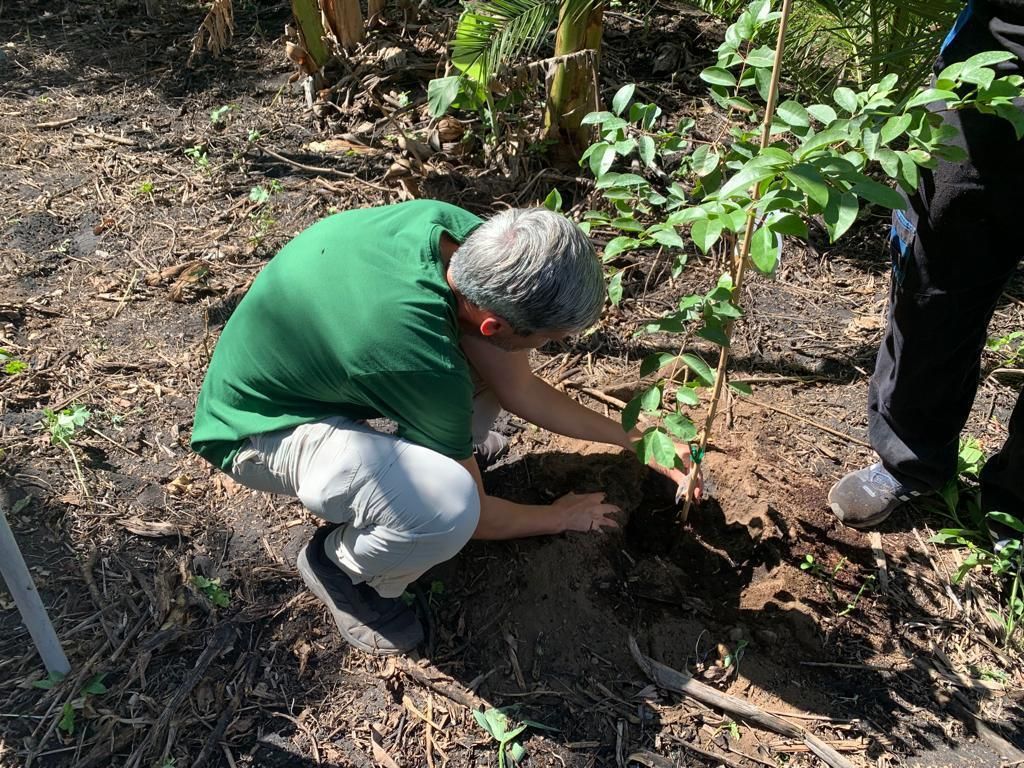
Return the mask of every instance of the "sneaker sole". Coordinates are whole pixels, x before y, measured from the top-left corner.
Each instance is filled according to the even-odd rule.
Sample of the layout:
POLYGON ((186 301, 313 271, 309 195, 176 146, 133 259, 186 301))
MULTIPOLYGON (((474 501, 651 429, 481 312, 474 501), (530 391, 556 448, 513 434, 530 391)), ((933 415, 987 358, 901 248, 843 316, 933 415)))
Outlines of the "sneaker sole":
POLYGON ((331 614, 340 633, 345 640, 354 647, 369 654, 381 656, 401 654, 413 649, 383 649, 366 643, 354 637, 343 627, 334 614, 332 606, 332 601, 321 583, 315 576, 308 560, 308 546, 301 550, 297 564, 297 568, 303 581, 310 590, 325 606, 331 614))
POLYGON ((842 516, 842 511, 838 504, 830 502, 830 507, 836 517, 842 524, 855 529, 866 529, 874 527, 883 522, 892 514, 893 510, 887 510, 872 517, 864 520, 860 520, 855 522, 844 520, 842 516))

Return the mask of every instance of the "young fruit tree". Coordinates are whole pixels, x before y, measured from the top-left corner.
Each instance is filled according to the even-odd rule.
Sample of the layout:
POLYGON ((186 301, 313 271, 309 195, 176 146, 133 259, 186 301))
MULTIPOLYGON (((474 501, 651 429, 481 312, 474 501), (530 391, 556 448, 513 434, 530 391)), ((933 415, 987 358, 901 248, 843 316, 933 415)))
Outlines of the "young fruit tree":
MULTIPOLYGON (((833 242, 844 236, 866 203, 899 210, 907 205, 903 195, 879 179, 894 179, 906 192, 916 190, 919 168, 933 167, 938 159, 955 161, 966 155, 954 142, 958 131, 942 122, 936 111, 973 109, 1009 120, 1019 138, 1024 136, 1024 114, 1013 103, 1022 96, 1022 76, 998 76, 992 66, 1013 57, 1006 51, 983 52, 939 72, 932 85, 899 100, 898 76, 890 74, 858 91, 843 87, 835 89, 830 103, 805 104, 796 99, 779 100, 780 66, 792 0, 784 0, 781 11, 772 10, 771 0, 754 0, 728 29, 714 65, 700 73, 714 101, 729 114, 721 134, 709 140, 694 137, 692 119, 664 128, 658 106, 633 102, 634 86, 626 85, 614 97, 611 110, 587 114, 583 123, 596 125, 600 138, 588 148, 580 162, 590 168, 607 206, 585 214, 585 225, 610 237, 602 257, 609 266, 609 296, 614 305, 622 300, 629 251, 658 248, 672 256, 674 277, 683 271, 689 255, 684 233, 702 254, 722 257, 729 267, 709 293, 681 296, 675 310, 646 324, 641 333, 671 334, 673 350, 648 356, 640 366, 640 377, 653 377, 622 412, 623 428, 632 429, 643 416, 649 423, 637 448, 643 462, 656 460, 665 467, 679 463, 674 442, 688 443, 694 463, 703 460, 724 386, 749 395, 749 387, 728 381, 729 346, 735 322, 743 316, 740 291, 749 267, 768 277, 776 271, 786 238, 807 239, 809 219, 820 221, 833 242), (689 347, 696 337, 718 348, 718 363, 713 367, 689 347), (755 43, 770 24, 778 26, 775 48, 755 43), (688 412, 701 404, 701 390, 711 390, 698 427, 688 412)), ((682 513, 685 522, 692 502, 696 473, 692 473, 682 513)))

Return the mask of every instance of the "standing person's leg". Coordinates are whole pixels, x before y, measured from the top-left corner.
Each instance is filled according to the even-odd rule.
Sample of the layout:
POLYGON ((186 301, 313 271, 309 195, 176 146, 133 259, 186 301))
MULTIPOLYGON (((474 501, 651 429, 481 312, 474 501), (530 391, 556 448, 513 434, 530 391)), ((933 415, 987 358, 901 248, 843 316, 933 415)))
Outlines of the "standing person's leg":
POLYGON ((1001 450, 987 461, 981 472, 982 509, 988 511, 1001 511, 1012 515, 1024 521, 1024 390, 1019 395, 1008 426, 1009 434, 1007 440, 1001 450))
POLYGON ((479 497, 473 477, 458 463, 435 452, 341 417, 251 438, 233 462, 232 477, 254 489, 298 497, 309 511, 337 526, 321 528, 299 556, 299 570, 310 589, 327 604, 345 639, 360 649, 380 654, 410 650, 422 640, 422 630, 414 612, 399 599, 406 587, 429 568, 454 556, 474 534, 479 516, 479 497))
POLYGON ((959 434, 969 414, 977 387, 987 326, 997 302, 1022 255, 1014 228, 1020 195, 1013 190, 1013 167, 1024 169, 1024 154, 1010 129, 979 115, 956 117, 970 159, 959 163, 941 162, 934 172, 922 171, 920 185, 907 211, 894 213, 891 246, 893 265, 888 322, 869 389, 869 433, 881 463, 849 473, 830 490, 829 501, 836 516, 848 525, 867 527, 882 521, 903 501, 919 493, 938 489, 955 475, 959 434), (1003 166, 997 169, 987 157, 994 147, 1004 148, 1003 166))

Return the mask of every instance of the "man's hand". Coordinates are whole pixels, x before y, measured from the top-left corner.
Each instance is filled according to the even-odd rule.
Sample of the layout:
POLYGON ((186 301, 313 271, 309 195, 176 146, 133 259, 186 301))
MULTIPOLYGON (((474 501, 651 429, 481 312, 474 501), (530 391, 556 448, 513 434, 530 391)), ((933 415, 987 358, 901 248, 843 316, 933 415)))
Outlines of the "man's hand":
MULTIPOLYGON (((678 489, 675 501, 680 502, 685 499, 691 473, 696 472, 696 480, 694 488, 694 499, 698 501, 702 498, 703 484, 703 479, 700 465, 694 466, 688 444, 675 443, 676 451, 684 469, 672 468, 666 468, 653 459, 647 464, 650 468, 670 479, 676 484, 678 489)), ((641 435, 637 431, 633 439, 639 440, 641 435)))
POLYGON ((605 503, 605 493, 576 494, 570 493, 556 500, 551 506, 563 521, 563 530, 570 531, 600 531, 605 528, 620 528, 619 522, 612 516, 621 512, 615 505, 605 503))

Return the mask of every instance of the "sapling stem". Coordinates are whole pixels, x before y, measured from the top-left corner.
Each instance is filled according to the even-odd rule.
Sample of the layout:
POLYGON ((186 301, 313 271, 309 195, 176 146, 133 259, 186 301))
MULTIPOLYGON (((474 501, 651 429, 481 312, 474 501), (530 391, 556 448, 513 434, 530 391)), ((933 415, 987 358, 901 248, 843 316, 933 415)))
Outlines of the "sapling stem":
MULTIPOLYGON (((769 144, 772 122, 778 97, 779 82, 782 64, 782 56, 792 0, 783 0, 768 96, 764 115, 759 149, 764 150, 769 144)), ((742 300, 741 290, 756 222, 756 203, 760 196, 761 182, 756 182, 753 187, 740 254, 732 266, 733 290, 733 304, 739 308, 742 300)), ((721 347, 713 390, 700 440, 697 456, 703 459, 725 382, 729 357, 728 343, 721 347)), ((694 467, 689 476, 684 504, 681 513, 681 521, 685 523, 692 505, 699 467, 694 467)), ((731 341, 734 323, 730 321, 723 326, 727 342, 731 341)))

